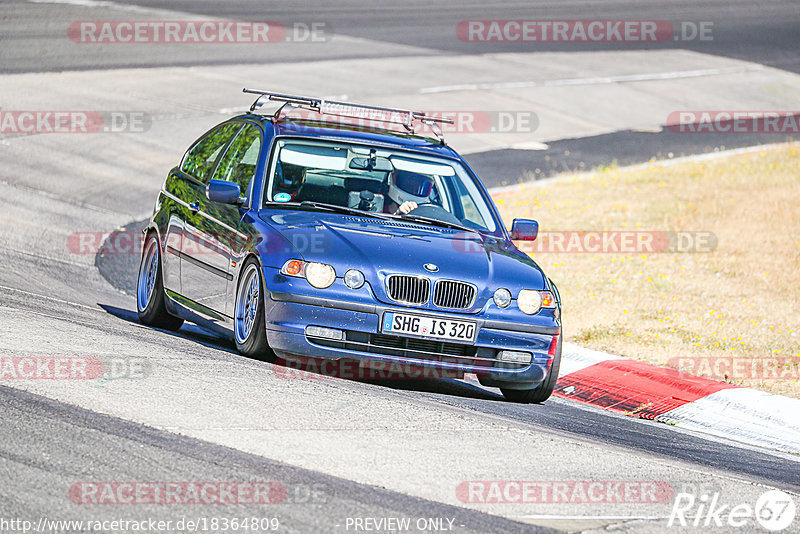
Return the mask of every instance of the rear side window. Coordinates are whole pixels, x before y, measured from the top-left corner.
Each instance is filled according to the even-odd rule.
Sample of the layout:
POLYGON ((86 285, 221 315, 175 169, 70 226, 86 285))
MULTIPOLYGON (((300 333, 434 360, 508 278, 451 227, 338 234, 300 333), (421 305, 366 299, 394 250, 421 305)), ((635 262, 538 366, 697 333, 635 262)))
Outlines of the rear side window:
POLYGON ((198 141, 187 153, 181 167, 182 171, 196 178, 205 184, 210 178, 209 174, 214 167, 223 149, 241 127, 242 123, 228 123, 214 129, 198 141))
POLYGON ((229 146, 215 172, 214 179, 234 182, 238 184, 242 192, 246 191, 255 173, 261 146, 261 133, 259 128, 251 124, 246 124, 229 146))

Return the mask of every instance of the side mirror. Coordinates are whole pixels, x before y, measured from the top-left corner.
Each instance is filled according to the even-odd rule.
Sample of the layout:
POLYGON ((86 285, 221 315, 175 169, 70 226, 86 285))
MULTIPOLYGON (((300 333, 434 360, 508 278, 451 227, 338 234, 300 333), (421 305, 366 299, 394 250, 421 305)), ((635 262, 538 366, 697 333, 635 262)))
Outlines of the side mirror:
POLYGON ((511 236, 511 240, 525 240, 532 241, 536 239, 538 234, 538 222, 534 220, 522 219, 514 219, 512 223, 511 236))
POLYGON ((206 196, 210 201, 228 204, 240 205, 242 203, 240 187, 239 185, 233 182, 211 179, 206 187, 206 196))

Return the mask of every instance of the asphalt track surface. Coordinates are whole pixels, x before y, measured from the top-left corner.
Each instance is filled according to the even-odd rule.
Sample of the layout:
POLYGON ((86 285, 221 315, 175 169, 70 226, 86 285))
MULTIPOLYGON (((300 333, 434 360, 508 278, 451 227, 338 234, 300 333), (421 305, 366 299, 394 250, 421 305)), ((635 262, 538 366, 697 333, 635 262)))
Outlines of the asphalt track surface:
MULTIPOLYGON (((234 20, 270 20, 289 26, 294 23, 323 22, 329 33, 427 49, 441 55, 529 51, 631 50, 636 49, 683 48, 760 63, 800 73, 800 59, 796 54, 800 24, 800 12, 796 1, 779 0, 763 5, 744 0, 732 0, 723 4, 713 1, 622 2, 613 0, 496 2, 469 1, 459 2, 416 0, 395 4, 386 3, 366 4, 356 1, 325 3, 313 1, 284 2, 253 0, 248 1, 184 0, 122 1, 116 3, 234 20), (466 42, 454 38, 456 23, 465 20, 510 20, 514 19, 565 20, 578 18, 607 20, 664 20, 672 23, 713 21, 713 41, 670 41, 662 43, 593 43, 584 45, 573 43, 466 42)), ((300 50, 295 53, 267 49, 215 51, 214 55, 194 56, 188 52, 138 55, 108 47, 89 50, 79 56, 65 57, 58 52, 60 35, 13 26, 4 28, 6 33, 32 40, 33 45, 20 50, 0 66, 5 72, 47 71, 68 69, 233 63, 260 63, 319 59, 331 56, 327 46, 300 50)), ((4 1, 8 19, 12 21, 20 2, 4 1)), ((346 57, 371 56, 372 52, 365 46, 362 51, 349 51, 346 57)))
MULTIPOLYGON (((460 532, 532 532, 545 529, 529 521, 576 531, 614 524, 622 531, 660 531, 664 524, 640 518, 595 518, 593 522, 548 523, 542 518, 519 522, 503 509, 492 515, 444 502, 453 499, 418 497, 396 473, 387 471, 385 484, 364 482, 381 479, 381 465, 372 467, 377 476, 335 476, 331 472, 348 473, 354 466, 329 466, 321 449, 317 468, 301 467, 288 460, 282 443, 292 438, 277 431, 272 446, 233 448, 212 440, 214 423, 205 419, 212 406, 238 420, 241 399, 204 395, 227 381, 237 390, 237 378, 260 372, 280 372, 279 367, 239 357, 230 343, 190 326, 175 334, 138 325, 130 290, 136 267, 136 258, 74 258, 65 253, 59 228, 112 228, 148 211, 153 201, 134 188, 116 187, 113 199, 99 203, 90 179, 81 182, 81 159, 113 158, 113 147, 101 155, 77 152, 65 158, 69 188, 58 195, 39 181, 60 179, 59 168, 41 163, 47 143, 13 151, 0 147, 14 162, 14 175, 2 172, 0 251, 5 266, 0 271, 0 347, 5 355, 89 353, 106 358, 134 352, 154 366, 150 380, 119 380, 77 391, 51 384, 19 385, 7 380, 0 385, 0 510, 3 517, 74 519, 252 515, 280 517, 282 532, 343 532, 348 517, 453 518, 460 532), (315 487, 323 496, 312 503, 304 497, 254 510, 252 506, 198 507, 77 507, 66 496, 76 480, 274 480, 300 495, 315 487), (189 418, 196 409, 196 427, 165 424, 172 415, 189 418), (149 397, 157 399, 164 414, 135 413, 137 406, 151 406, 149 397)), ((673 473, 670 483, 705 481, 731 485, 729 489, 774 487, 800 493, 800 462, 790 456, 717 440, 555 399, 539 407, 506 404, 496 392, 459 381, 404 381, 397 383, 327 380, 325 394, 342 401, 337 417, 357 419, 362 413, 348 411, 352 398, 367 399, 377 428, 388 418, 402 418, 391 407, 402 406, 403 413, 433 409, 473 425, 494 425, 530 438, 530 449, 510 451, 506 464, 539 462, 545 477, 557 480, 593 480, 606 462, 617 474, 652 464, 655 474, 673 473), (558 457, 559 467, 542 460, 552 444, 584 450, 597 458, 558 457)), ((520 45, 477 45, 451 39, 455 22, 472 18, 631 18, 631 3, 604 2, 453 5, 427 2, 396 7, 326 7, 313 3, 292 3, 291 8, 266 2, 168 2, 146 2, 147 8, 160 8, 213 17, 328 22, 337 34, 386 42, 385 60, 410 52, 403 47, 425 48, 430 54, 465 55, 495 51, 520 51, 520 45)), ((139 54, 113 47, 79 54, 59 52, 57 41, 35 20, 52 20, 77 7, 66 4, 39 6, 23 2, 4 2, 2 73, 94 69, 133 67, 285 62, 358 55, 353 48, 286 53, 267 50, 260 58, 239 50, 217 51, 207 57, 191 57, 191 52, 139 54)), ((639 3, 636 17, 670 20, 714 20, 718 38, 701 46, 704 52, 754 61, 798 73, 800 63, 796 56, 800 10, 795 2, 772 2, 767 9, 747 2, 730 2, 722 10, 716 2, 639 3)), ((557 142, 550 145, 570 151, 582 146, 579 158, 542 162, 542 174, 607 163, 609 155, 621 162, 643 161, 668 149, 659 135, 625 131, 603 138, 557 142)), ((494 166, 512 156, 495 150, 470 157, 477 170, 494 166)), ((317 407, 313 389, 302 383, 290 385, 308 396, 291 408, 313 414, 317 407)), ((728 138, 687 146, 676 154, 703 152, 739 143, 728 138)), ((274 414, 286 397, 277 394, 264 397, 274 414)), ((533 172, 528 163, 510 163, 510 168, 533 172)), ((13 107, 14 95, 3 95, 2 107, 13 107)), ((408 464, 409 478, 425 471, 408 464)), ((574 507, 561 515, 568 518, 583 513, 574 507)), ((350 436, 354 447, 360 431, 355 428, 350 436)), ((355 457, 353 465, 369 461, 355 457)))
MULTIPOLYGON (((522 529, 543 532, 547 530, 462 508, 434 503, 376 487, 371 487, 297 468, 221 446, 172 434, 61 403, 0 385, 0 414, 7 428, 16 428, 17 432, 5 434, 2 457, 9 465, 5 479, 7 483, 3 491, 3 516, 56 518, 61 511, 47 498, 32 498, 46 486, 71 487, 76 477, 86 481, 110 480, 120 476, 121 472, 138 481, 163 480, 232 480, 279 481, 285 491, 279 502, 262 506, 258 514, 267 518, 279 517, 281 531, 302 532, 321 532, 331 530, 331 526, 344 526, 348 517, 450 517, 462 532, 518 531, 522 529), (102 457, 91 463, 84 461, 87 456, 96 457, 98 449, 103 451, 102 457), (132 450, 137 458, 135 467, 130 462, 132 450), (43 443, 43 447, 32 450, 31 443, 43 443), (21 493, 30 497, 23 500, 21 493)), ((192 518, 222 516, 248 517, 253 515, 252 506, 240 505, 188 506, 180 512, 192 518)), ((153 504, 140 511, 150 517, 175 517, 163 513, 163 506, 153 504)))

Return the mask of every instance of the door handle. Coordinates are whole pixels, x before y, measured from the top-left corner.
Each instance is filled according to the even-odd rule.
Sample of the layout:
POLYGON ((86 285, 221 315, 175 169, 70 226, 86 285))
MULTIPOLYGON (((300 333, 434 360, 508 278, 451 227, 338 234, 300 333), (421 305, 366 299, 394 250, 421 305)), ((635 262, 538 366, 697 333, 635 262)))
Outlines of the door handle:
POLYGON ((198 202, 194 202, 189 204, 189 209, 194 212, 196 213, 197 212, 200 210, 200 207, 198 202))

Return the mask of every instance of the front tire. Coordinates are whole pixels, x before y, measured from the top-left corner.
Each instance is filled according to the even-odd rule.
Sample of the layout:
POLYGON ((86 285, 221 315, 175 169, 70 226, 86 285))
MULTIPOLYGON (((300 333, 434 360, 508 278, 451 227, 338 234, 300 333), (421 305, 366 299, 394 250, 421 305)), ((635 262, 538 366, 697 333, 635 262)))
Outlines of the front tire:
POLYGON ((559 336, 557 348, 549 374, 542 383, 535 388, 525 390, 500 388, 502 393, 507 400, 512 402, 529 404, 532 403, 542 403, 550 397, 555 387, 559 373, 562 347, 562 336, 559 336))
POLYGON ((139 270, 137 288, 137 310, 139 318, 142 323, 155 327, 173 331, 178 330, 185 321, 170 314, 166 309, 161 264, 161 254, 158 240, 155 233, 151 231, 146 238, 139 270))
POLYGON ((234 311, 234 336, 237 349, 241 354, 253 358, 272 362, 277 358, 267 344, 264 312, 264 300, 265 296, 261 270, 257 261, 251 258, 247 261, 242 269, 237 289, 234 311))

